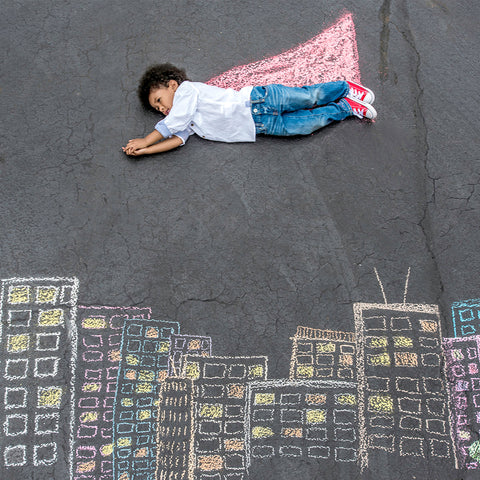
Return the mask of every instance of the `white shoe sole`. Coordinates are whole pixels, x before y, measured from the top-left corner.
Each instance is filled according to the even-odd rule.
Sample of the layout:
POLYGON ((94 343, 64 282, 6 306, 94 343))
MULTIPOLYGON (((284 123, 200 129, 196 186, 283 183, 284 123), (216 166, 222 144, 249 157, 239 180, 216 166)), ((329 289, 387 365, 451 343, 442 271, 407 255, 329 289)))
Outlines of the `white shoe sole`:
POLYGON ((367 114, 363 116, 363 115, 358 114, 354 113, 352 114, 354 115, 361 119, 366 118, 370 120, 374 120, 377 116, 377 113, 374 107, 370 104, 366 102, 361 101, 357 99, 349 97, 357 103, 363 106, 367 109, 367 114))

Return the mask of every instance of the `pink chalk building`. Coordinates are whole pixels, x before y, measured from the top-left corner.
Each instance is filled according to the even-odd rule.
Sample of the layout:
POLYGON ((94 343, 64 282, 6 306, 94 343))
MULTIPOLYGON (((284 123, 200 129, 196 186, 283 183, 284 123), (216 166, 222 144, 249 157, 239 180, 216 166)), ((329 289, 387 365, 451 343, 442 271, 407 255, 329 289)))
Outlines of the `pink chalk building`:
POLYGON ((469 447, 476 441, 480 440, 480 336, 470 336, 461 338, 447 338, 443 340, 443 346, 446 363, 446 370, 451 400, 451 409, 452 435, 456 444, 456 458, 459 468, 476 469, 480 468, 479 462, 469 456, 469 447))

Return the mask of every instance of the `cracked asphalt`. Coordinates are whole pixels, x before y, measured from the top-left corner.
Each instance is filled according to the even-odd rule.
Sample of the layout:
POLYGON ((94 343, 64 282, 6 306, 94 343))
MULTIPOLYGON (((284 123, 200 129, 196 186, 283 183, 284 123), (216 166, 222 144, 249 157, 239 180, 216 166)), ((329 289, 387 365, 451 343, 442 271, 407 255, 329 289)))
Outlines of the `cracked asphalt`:
MULTIPOLYGON (((353 302, 384 302, 374 269, 378 271, 389 303, 402 302, 409 267, 407 302, 440 305, 444 336, 453 336, 450 309, 452 302, 480 297, 479 210, 480 203, 478 62, 480 3, 445 0, 323 1, 244 1, 178 0, 174 2, 63 0, 41 1, 13 0, 4 5, 0 31, 0 112, 0 226, 1 277, 76 276, 80 280, 79 303, 86 305, 124 305, 152 307, 154 318, 180 321, 182 332, 212 336, 215 355, 269 355, 269 378, 288 378, 292 335, 298 325, 353 332, 353 302), (140 159, 128 159, 120 150, 127 140, 150 132, 156 121, 155 115, 142 111, 135 92, 139 77, 149 64, 166 61, 183 66, 192 80, 205 81, 231 68, 283 52, 315 36, 347 11, 354 14, 362 82, 375 91, 378 119, 372 124, 350 119, 303 138, 260 138, 253 144, 221 144, 192 137, 185 146, 169 153, 140 159)), ((417 474, 406 467, 405 478, 413 478, 464 479, 477 478, 441 463, 417 474)), ((400 479, 396 464, 379 466, 371 478, 400 479)), ((290 479, 293 471, 311 474, 308 464, 299 470, 296 465, 272 473, 276 479, 290 479)), ((355 473, 338 467, 337 478, 357 478, 355 473)))

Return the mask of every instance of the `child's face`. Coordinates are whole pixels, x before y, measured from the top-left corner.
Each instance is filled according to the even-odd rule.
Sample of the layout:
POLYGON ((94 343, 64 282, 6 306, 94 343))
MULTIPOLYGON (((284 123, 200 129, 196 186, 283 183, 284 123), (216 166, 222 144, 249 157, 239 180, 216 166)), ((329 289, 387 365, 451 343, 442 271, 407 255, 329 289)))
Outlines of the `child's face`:
POLYGON ((149 102, 152 107, 160 112, 167 116, 171 109, 173 104, 173 100, 175 92, 178 87, 178 83, 174 80, 170 80, 168 86, 163 86, 156 88, 152 88, 149 95, 149 102))

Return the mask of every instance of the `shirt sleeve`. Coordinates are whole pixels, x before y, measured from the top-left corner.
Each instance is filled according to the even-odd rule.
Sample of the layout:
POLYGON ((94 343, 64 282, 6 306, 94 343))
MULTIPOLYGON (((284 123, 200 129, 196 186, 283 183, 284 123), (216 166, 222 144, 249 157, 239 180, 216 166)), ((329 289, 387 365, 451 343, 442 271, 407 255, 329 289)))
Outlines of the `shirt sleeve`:
POLYGON ((184 130, 179 132, 175 132, 177 133, 173 134, 181 139, 182 139, 182 146, 185 144, 189 137, 189 136, 194 134, 193 130, 192 130, 189 128, 188 128, 184 130))
POLYGON ((182 131, 186 130, 197 108, 198 102, 198 91, 190 82, 186 81, 181 83, 175 94, 172 107, 168 115, 155 126, 155 129, 161 133, 164 138, 167 138, 182 131))

